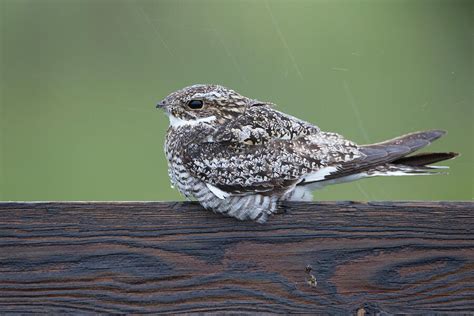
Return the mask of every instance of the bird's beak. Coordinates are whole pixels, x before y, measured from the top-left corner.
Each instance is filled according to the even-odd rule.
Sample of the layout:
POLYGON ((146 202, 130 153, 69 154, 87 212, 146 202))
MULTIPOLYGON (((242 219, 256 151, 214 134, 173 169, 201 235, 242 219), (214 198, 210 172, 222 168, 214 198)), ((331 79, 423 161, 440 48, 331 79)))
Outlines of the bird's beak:
POLYGON ((165 105, 164 101, 160 101, 156 106, 156 108, 160 108, 161 109, 165 107, 165 105))

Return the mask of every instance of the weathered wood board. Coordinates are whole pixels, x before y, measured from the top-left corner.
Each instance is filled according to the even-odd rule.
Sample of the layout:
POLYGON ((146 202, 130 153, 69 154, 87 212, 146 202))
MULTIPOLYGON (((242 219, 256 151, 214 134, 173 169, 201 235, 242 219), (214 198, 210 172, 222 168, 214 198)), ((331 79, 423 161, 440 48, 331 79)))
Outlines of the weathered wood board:
POLYGON ((474 202, 376 202, 368 203, 346 202, 296 203, 285 206, 286 211, 273 217, 264 225, 248 222, 241 222, 205 211, 195 203, 138 202, 106 203, 65 203, 0 203, 0 312, 96 313, 101 312, 121 313, 158 312, 181 313, 205 312, 264 313, 352 313, 360 315, 378 313, 474 313, 474 202))

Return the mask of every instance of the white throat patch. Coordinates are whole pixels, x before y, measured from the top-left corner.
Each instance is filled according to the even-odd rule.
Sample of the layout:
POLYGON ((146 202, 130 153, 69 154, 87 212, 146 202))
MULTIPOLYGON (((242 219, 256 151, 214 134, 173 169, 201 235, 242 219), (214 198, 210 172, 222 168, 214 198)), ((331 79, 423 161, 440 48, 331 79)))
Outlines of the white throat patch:
POLYGON ((170 126, 174 127, 185 126, 192 126, 197 125, 201 123, 211 122, 215 120, 216 118, 217 117, 213 116, 192 120, 185 120, 178 118, 174 117, 173 115, 169 115, 170 125, 170 126))

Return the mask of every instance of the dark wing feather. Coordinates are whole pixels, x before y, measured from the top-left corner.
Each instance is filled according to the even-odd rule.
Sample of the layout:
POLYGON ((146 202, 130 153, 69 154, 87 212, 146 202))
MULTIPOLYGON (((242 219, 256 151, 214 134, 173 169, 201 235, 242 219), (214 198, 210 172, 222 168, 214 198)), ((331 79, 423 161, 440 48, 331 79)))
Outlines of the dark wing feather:
POLYGON ((428 165, 432 164, 457 157, 460 154, 453 152, 429 152, 427 153, 421 153, 414 155, 403 157, 392 162, 392 164, 399 164, 407 166, 418 167, 428 166, 428 165))

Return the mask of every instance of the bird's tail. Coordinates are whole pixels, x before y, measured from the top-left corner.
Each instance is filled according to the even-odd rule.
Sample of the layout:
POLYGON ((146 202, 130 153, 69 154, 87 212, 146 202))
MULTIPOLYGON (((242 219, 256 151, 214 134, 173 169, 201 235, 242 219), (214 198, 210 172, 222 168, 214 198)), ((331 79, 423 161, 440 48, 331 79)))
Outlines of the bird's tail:
POLYGON ((360 149, 365 156, 358 160, 350 161, 338 167, 336 171, 331 173, 320 180, 304 183, 301 185, 307 185, 310 190, 319 189, 327 185, 350 182, 364 178, 378 176, 396 176, 419 175, 428 175, 444 173, 443 169, 449 168, 448 167, 438 166, 432 166, 432 164, 454 158, 459 154, 452 152, 430 152, 411 155, 414 152, 428 145, 445 134, 445 131, 437 130, 424 131, 412 133, 379 143, 372 144, 361 146, 360 149))
POLYGON ((454 158, 460 154, 453 152, 427 152, 410 155, 412 153, 428 145, 445 134, 446 131, 436 130, 417 132, 401 136, 384 142, 362 146, 367 150, 389 148, 393 146, 399 146, 407 148, 406 153, 402 156, 396 158, 391 161, 368 170, 368 173, 372 173, 375 175, 408 175, 435 174, 443 173, 438 169, 444 169, 449 168, 444 166, 432 166, 432 164, 442 161, 454 158))

